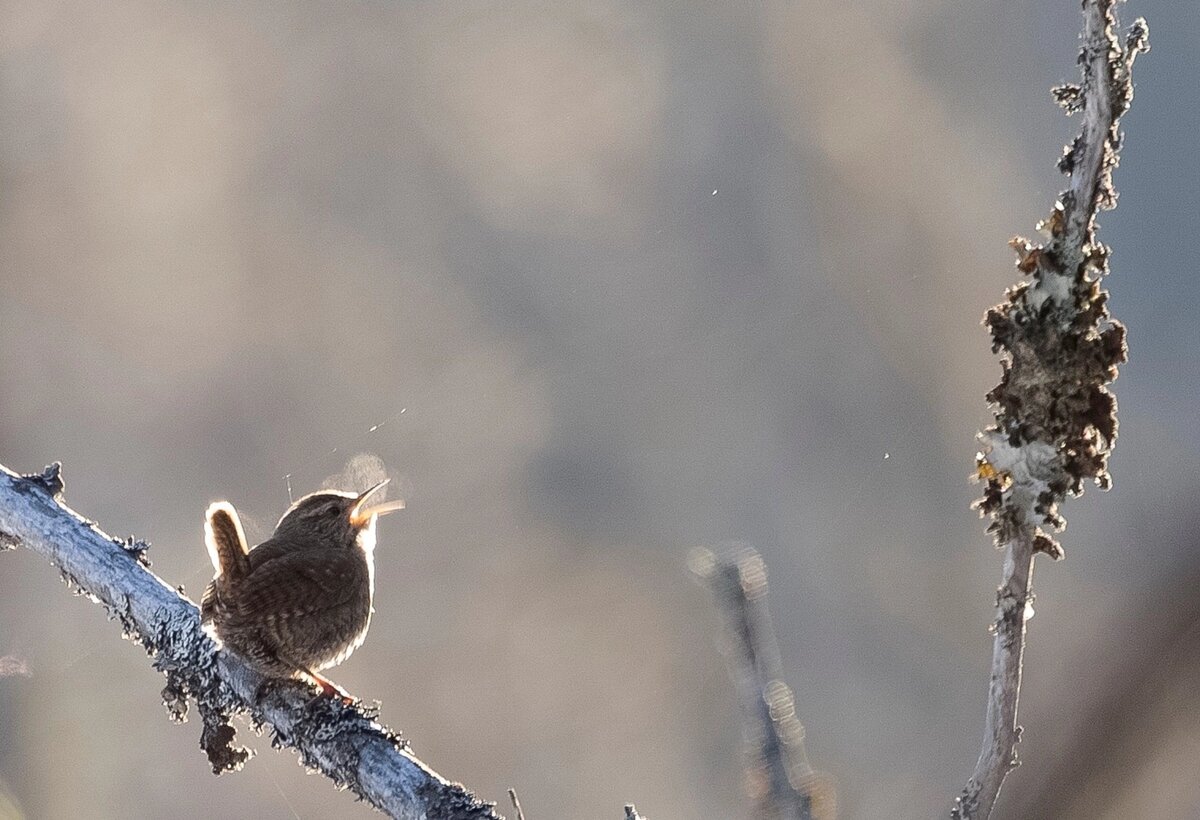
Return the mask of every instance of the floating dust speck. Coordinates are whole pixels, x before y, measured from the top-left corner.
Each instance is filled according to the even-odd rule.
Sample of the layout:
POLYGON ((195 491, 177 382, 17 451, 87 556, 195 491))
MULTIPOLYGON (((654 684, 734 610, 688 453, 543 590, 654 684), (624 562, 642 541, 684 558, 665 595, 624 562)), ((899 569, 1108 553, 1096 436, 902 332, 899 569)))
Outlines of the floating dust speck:
POLYGON ((23 659, 9 655, 4 656, 0 656, 0 678, 17 677, 32 677, 32 673, 27 662, 23 659))

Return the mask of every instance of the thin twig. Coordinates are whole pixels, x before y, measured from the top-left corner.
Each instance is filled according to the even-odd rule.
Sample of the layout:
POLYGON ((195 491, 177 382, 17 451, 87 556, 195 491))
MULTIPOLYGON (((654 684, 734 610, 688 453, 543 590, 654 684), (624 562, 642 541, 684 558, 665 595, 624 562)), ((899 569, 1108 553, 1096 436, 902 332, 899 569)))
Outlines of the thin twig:
POLYGON ((508 793, 515 815, 515 820, 525 820, 519 799, 516 790, 512 788, 508 788, 508 793))
POLYGON ((793 694, 782 678, 782 664, 767 605, 767 583, 765 565, 757 552, 746 544, 732 544, 714 553, 703 549, 694 554, 691 564, 693 571, 708 583, 724 622, 725 644, 730 670, 737 692, 748 752, 746 771, 749 789, 754 805, 754 817, 776 820, 810 820, 833 816, 832 792, 820 780, 808 762, 804 746, 804 728, 796 716, 793 694))
POLYGON ((303 761, 389 816, 409 820, 503 820, 492 808, 459 785, 447 781, 414 756, 398 735, 375 721, 372 712, 330 698, 316 697, 301 685, 271 687, 258 702, 255 696, 263 679, 236 656, 220 651, 200 628, 197 606, 147 569, 145 542, 114 540, 58 500, 63 488, 57 463, 40 475, 22 477, 0 466, 0 549, 22 545, 50 559, 71 587, 102 604, 122 626, 125 636, 141 644, 154 658, 154 665, 168 677, 162 698, 173 720, 186 720, 189 698, 196 702, 203 721, 201 741, 215 772, 240 769, 250 752, 234 746, 233 714, 247 714, 255 725, 271 729, 276 744, 296 749, 303 761))
POLYGON ((1133 97, 1130 70, 1136 54, 1147 50, 1145 20, 1136 20, 1123 47, 1116 37, 1115 0, 1085 0, 1080 84, 1057 87, 1053 93, 1068 113, 1083 112, 1082 132, 1066 150, 1058 167, 1072 179, 1046 221, 1038 226, 1047 241, 1040 245, 1018 237, 1011 242, 1018 255, 1018 268, 1032 279, 1009 290, 1008 301, 991 309, 986 318, 997 351, 1002 351, 1003 381, 987 396, 994 405, 995 423, 980 437, 984 448, 977 458, 978 475, 987 485, 979 506, 1004 553, 1002 581, 997 594, 992 664, 982 749, 975 769, 952 811, 953 818, 988 818, 1006 775, 1017 763, 1016 747, 1020 736, 1017 712, 1027 620, 1032 611, 1031 581, 1035 554, 1042 552, 1056 559, 1063 557, 1062 547, 1041 526, 1057 531, 1066 526, 1057 507, 1069 495, 1081 494, 1086 479, 1108 488, 1107 459, 1117 435, 1116 401, 1108 389, 1126 355, 1124 327, 1110 317, 1099 278, 1107 273, 1108 249, 1095 241, 1095 212, 1116 206, 1111 178, 1120 144, 1118 122, 1133 97))

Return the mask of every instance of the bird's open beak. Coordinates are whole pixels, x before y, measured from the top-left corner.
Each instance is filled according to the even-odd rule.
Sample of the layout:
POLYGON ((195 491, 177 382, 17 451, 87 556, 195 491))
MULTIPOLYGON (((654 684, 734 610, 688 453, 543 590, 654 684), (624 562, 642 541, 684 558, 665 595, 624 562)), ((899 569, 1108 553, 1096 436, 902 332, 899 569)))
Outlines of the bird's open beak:
POLYGON ((358 496, 350 510, 349 516, 352 524, 357 527, 367 526, 375 516, 385 514, 405 508, 405 503, 402 499, 368 506, 367 502, 371 497, 388 484, 389 479, 384 479, 358 496))

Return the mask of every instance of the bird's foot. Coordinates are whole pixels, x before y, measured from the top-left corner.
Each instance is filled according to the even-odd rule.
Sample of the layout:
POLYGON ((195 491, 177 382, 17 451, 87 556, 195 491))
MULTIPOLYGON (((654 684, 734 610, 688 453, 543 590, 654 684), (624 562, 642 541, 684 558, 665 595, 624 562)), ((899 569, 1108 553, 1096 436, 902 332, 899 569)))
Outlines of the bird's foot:
POLYGON ((345 705, 352 706, 358 704, 358 699, 351 695, 335 683, 317 674, 310 671, 309 674, 323 696, 338 698, 345 705))
POLYGON ((292 678, 282 677, 265 677, 258 685, 255 690, 254 699, 255 704, 261 704, 266 696, 273 691, 290 686, 302 685, 303 683, 292 678))
POLYGON ((312 686, 316 688, 321 696, 334 698, 349 706, 356 705, 359 701, 335 683, 309 670, 297 670, 294 677, 264 677, 255 689, 254 698, 254 704, 259 704, 273 691, 289 687, 302 687, 311 691, 312 686))

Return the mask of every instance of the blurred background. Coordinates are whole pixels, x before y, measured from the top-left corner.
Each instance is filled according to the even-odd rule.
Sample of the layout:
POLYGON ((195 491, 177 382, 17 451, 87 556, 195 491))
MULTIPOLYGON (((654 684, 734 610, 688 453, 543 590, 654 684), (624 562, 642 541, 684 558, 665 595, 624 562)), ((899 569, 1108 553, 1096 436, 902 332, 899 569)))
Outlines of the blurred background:
MULTIPOLYGON (((926 817, 948 810, 979 753, 999 559, 970 505, 975 432, 989 421, 983 396, 1000 374, 979 319, 1017 277, 1007 239, 1032 232, 1064 183, 1053 166, 1075 126, 1050 101, 1049 86, 1076 78, 1078 3, 1028 0, 720 3, 112 2, 0 3, 0 463, 25 472, 62 459, 69 503, 112 534, 150 539, 153 570, 197 599, 212 570, 202 544, 202 511, 215 498, 236 503, 254 540, 266 537, 294 494, 385 470, 410 508, 381 522, 375 619, 366 645, 331 676, 368 701, 438 770, 498 802, 515 786, 529 818, 614 818, 629 800, 653 820, 744 817, 736 710, 707 593, 686 572, 688 550, 734 537, 755 543, 767 560, 783 659, 815 766, 833 777, 843 818, 926 817)), ((1100 238, 1113 246, 1112 309, 1129 327, 1131 357, 1116 386, 1122 417, 1111 490, 1067 504, 1066 563, 1039 561, 1021 716, 1027 732, 999 817, 1200 817, 1200 623, 1196 406, 1200 390, 1197 232, 1200 5, 1136 0, 1122 12, 1149 17, 1154 52, 1141 59, 1118 180, 1122 207, 1102 216, 1100 238)), ((0 818, 369 817, 371 811, 243 730, 259 753, 241 773, 214 779, 198 746, 199 725, 173 726, 157 702, 162 679, 93 604, 72 597, 36 554, 0 555, 0 818)))

